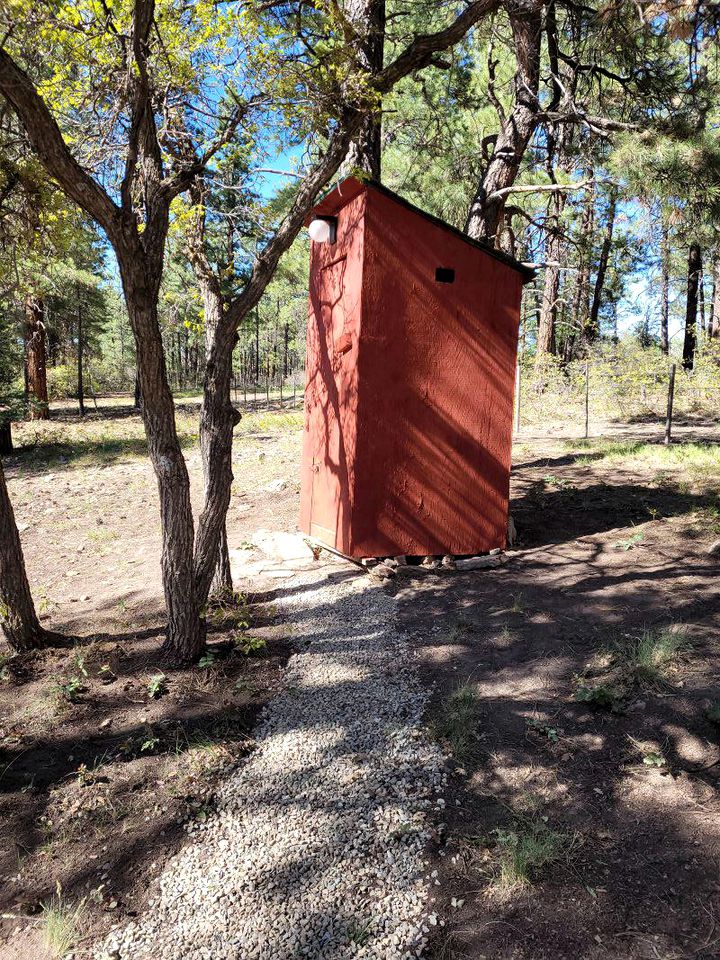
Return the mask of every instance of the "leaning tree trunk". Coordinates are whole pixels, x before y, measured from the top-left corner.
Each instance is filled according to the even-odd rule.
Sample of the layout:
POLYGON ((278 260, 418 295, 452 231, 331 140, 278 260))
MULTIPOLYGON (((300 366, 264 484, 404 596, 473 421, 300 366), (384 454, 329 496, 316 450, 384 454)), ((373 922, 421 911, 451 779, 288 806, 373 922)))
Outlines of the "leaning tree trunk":
POLYGON ((688 263, 686 313, 682 363, 685 370, 693 369, 697 338, 697 332, 696 328, 698 304, 698 292, 699 280, 702 268, 702 257, 701 248, 696 242, 690 245, 688 263))
POLYGON ((516 71, 514 79, 514 103, 509 113, 504 117, 493 151, 468 212, 464 231, 472 238, 495 240, 508 195, 497 191, 506 190, 514 184, 524 155, 538 121, 539 104, 538 100, 542 22, 539 8, 526 11, 518 10, 510 13, 516 60, 516 71))
MULTIPOLYGON (((386 11, 385 0, 345 0, 343 10, 356 36, 356 57, 360 69, 375 77, 383 70, 386 11)), ((375 109, 367 114, 350 146, 343 165, 345 171, 358 170, 375 180, 380 180, 382 147, 381 132, 381 103, 375 109)))
POLYGON ((660 347, 663 354, 668 355, 669 351, 669 282, 670 260, 668 226, 663 217, 661 232, 661 272, 660 295, 661 299, 660 308, 660 347))
POLYGON ((8 492, 3 469, 0 462, 0 627, 9 646, 17 652, 42 647, 48 638, 37 618, 26 574, 21 544, 8 492))
POLYGON ((596 340, 600 334, 599 312, 602 304, 602 298, 612 244, 616 212, 617 196, 613 191, 610 200, 608 210, 606 227, 599 259, 590 312, 587 327, 587 340, 592 341, 596 340))
POLYGON ((119 258, 120 268, 126 303, 135 339, 143 419, 150 457, 158 481, 162 535, 161 565, 168 623, 163 649, 168 658, 181 663, 196 661, 205 649, 205 622, 201 615, 201 604, 195 582, 193 557, 194 529, 188 472, 176 431, 173 397, 168 382, 162 340, 158 321, 155 283, 141 257, 135 252, 119 258))
POLYGON ((26 298, 25 307, 26 380, 31 419, 49 419, 46 361, 46 333, 44 321, 44 304, 42 299, 35 295, 30 295, 26 298))

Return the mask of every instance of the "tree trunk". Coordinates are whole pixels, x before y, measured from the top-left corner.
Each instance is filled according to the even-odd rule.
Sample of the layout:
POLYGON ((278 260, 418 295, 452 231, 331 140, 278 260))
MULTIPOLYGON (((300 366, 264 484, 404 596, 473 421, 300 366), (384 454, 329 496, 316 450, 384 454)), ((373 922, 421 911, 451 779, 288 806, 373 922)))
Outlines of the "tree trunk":
POLYGON ((13 451, 12 432, 12 420, 0 420, 0 456, 10 455, 13 451))
POLYGON ((143 418, 150 456, 158 481, 162 535, 161 563, 168 622, 163 652, 173 661, 188 663, 197 660, 205 648, 205 623, 200 614, 201 606, 195 583, 193 557, 194 529, 188 472, 177 435, 172 394, 169 386, 157 311, 157 279, 161 274, 161 265, 154 271, 144 260, 142 250, 118 257, 126 303, 135 338, 143 418))
POLYGON ((223 317, 224 307, 219 285, 214 276, 201 278, 198 271, 197 275, 204 303, 206 348, 208 357, 200 419, 200 442, 205 490, 204 506, 199 519, 195 544, 195 567, 197 591, 203 604, 211 591, 216 594, 231 592, 233 588, 228 551, 226 517, 230 502, 233 478, 232 467, 233 431, 241 416, 231 403, 232 354, 236 337, 223 317))
POLYGON ((665 217, 663 216, 661 231, 661 280, 660 329, 660 347, 663 354, 668 355, 669 351, 669 277, 670 261, 668 227, 665 217))
MULTIPOLYGON (((591 307, 590 302, 590 272, 592 259, 596 195, 595 188, 592 184, 586 191, 583 203, 583 212, 580 227, 578 246, 579 267, 576 278, 570 315, 572 332, 565 343, 564 358, 568 361, 572 360, 576 351, 576 345, 579 339, 585 349, 594 339, 590 333, 588 321, 591 307)), ((586 178, 593 180, 594 172, 591 168, 586 171, 586 178)))
POLYGON ((540 8, 527 11, 517 10, 510 12, 516 60, 516 70, 514 80, 514 102, 510 113, 503 117, 501 127, 489 162, 485 170, 469 210, 464 230, 471 238, 495 240, 507 197, 506 193, 497 197, 496 192, 514 185, 525 152, 538 121, 539 102, 538 98, 542 28, 540 8))
POLYGON ((203 398, 200 415, 200 441, 205 493, 203 509, 198 522, 195 544, 195 560, 194 565, 197 591, 201 603, 205 604, 210 592, 219 595, 231 593, 233 588, 228 548, 226 521, 231 495, 233 477, 232 468, 233 429, 242 417, 231 403, 232 357, 237 335, 228 319, 219 276, 213 269, 205 250, 205 196, 202 184, 196 184, 191 191, 191 198, 198 212, 187 234, 188 253, 203 300, 205 323, 205 347, 206 361, 203 398))
POLYGON ((80 417, 84 417, 85 413, 84 396, 83 369, 83 340, 82 307, 78 298, 77 315, 77 335, 78 339, 77 352, 77 386, 79 410, 80 417))
POLYGON ((716 255, 713 264, 713 291, 710 316, 709 322, 708 335, 710 339, 720 338, 720 256, 716 255))
POLYGON ((46 632, 41 627, 36 614, 26 574, 20 539, 7 489, 3 468, 0 462, 0 627, 9 646, 16 651, 23 651, 44 646, 47 640, 46 632))
POLYGON ((561 259, 563 247, 563 239, 560 232, 560 219, 566 203, 565 193, 558 192, 553 194, 549 205, 548 228, 549 232, 546 240, 545 253, 546 267, 538 327, 537 341, 536 362, 540 362, 544 355, 555 353, 557 348, 556 326, 561 278, 558 265, 561 259))
MULTIPOLYGON (((358 66, 372 76, 376 76, 383 70, 386 13, 384 0, 345 0, 343 10, 356 36, 355 52, 358 66)), ((378 182, 381 177, 381 156, 382 152, 381 125, 381 102, 367 114, 350 146, 343 165, 346 172, 358 170, 378 182)))
POLYGON ((612 244, 617 204, 617 195, 612 191, 610 199, 607 216, 607 221, 601 249, 590 311, 586 331, 586 339, 591 342, 597 339, 600 334, 599 313, 602 302, 602 297, 612 244))
POLYGON ((697 339, 696 327, 698 300, 698 289, 699 279, 702 268, 702 255, 700 245, 693 242, 690 247, 688 259, 687 291, 685 329, 683 347, 683 368, 689 370, 693 368, 697 339))
POLYGON ((704 278, 704 272, 701 268, 698 278, 698 310, 699 316, 701 337, 704 337, 706 333, 705 314, 704 278))
POLYGON ((140 378, 138 373, 136 372, 135 382, 134 387, 134 409, 141 411, 142 407, 142 398, 140 384, 140 378))
POLYGON ((46 332, 44 322, 44 304, 42 298, 30 294, 25 301, 25 329, 27 388, 30 407, 30 420, 49 419, 46 362, 46 332))

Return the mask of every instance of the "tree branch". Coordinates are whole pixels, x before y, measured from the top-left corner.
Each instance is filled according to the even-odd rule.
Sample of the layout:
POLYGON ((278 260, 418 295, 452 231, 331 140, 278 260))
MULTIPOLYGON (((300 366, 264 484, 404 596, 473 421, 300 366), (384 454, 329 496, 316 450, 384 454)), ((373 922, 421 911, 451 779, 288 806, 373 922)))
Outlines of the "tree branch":
POLYGON ((31 79, 14 61, 7 51, 0 49, 0 93, 5 97, 22 124, 32 147, 46 168, 58 182, 67 195, 100 224, 109 235, 117 230, 121 214, 121 210, 105 191, 72 155, 56 122, 43 99, 39 96, 31 79))
POLYGON ((501 7, 501 0, 475 0, 455 20, 449 27, 435 33, 416 37, 409 45, 395 60, 382 70, 374 81, 373 86, 380 93, 386 93, 408 74, 426 66, 431 62, 435 54, 459 42, 474 25, 486 16, 501 7))

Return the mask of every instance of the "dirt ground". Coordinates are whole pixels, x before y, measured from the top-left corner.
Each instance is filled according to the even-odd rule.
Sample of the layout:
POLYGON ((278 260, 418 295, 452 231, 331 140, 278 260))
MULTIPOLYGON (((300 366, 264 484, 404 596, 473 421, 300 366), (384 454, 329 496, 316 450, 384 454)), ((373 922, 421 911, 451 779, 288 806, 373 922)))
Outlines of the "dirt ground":
MULTIPOLYGON (((471 688, 474 717, 467 757, 451 760, 452 786, 431 869, 437 871, 437 906, 446 923, 435 930, 435 955, 480 960, 620 960, 720 957, 719 728, 704 715, 720 697, 718 584, 720 559, 707 549, 720 535, 719 428, 712 424, 679 425, 672 453, 639 442, 660 436, 658 424, 605 428, 603 440, 569 441, 561 434, 523 435, 515 446, 511 509, 519 532, 518 549, 495 571, 404 573, 386 587, 396 597, 399 622, 413 642, 423 678, 435 686, 429 731, 459 688, 471 688), (613 669, 607 651, 630 638, 663 629, 682 637, 661 681, 636 678, 613 709, 576 699, 613 669), (502 879, 503 853, 523 840, 554 837, 555 854, 531 870, 525 884, 502 879)), ((162 621, 157 494, 137 418, 119 402, 80 425, 67 411, 56 410, 51 424, 20 425, 18 454, 4 462, 34 595, 48 626, 73 638, 67 648, 0 660, 0 954, 18 959, 52 956, 46 945, 50 902, 62 913, 82 901, 78 932, 96 935, 142 907, 148 880, 182 841, 182 819, 212 803, 213 781, 250 750, 256 714, 279 687, 288 647, 286 626, 276 620, 267 583, 242 607, 218 612, 212 623, 211 661, 192 670, 170 671, 158 659, 162 621)), ((235 446, 235 489, 228 523, 231 548, 249 547, 256 529, 292 530, 296 522, 301 418, 298 411, 259 411, 246 415, 235 446)), ((179 417, 196 499, 201 491, 193 406, 179 417)))
POLYGON ((438 905, 450 921, 435 937, 437 956, 495 960, 602 960, 714 958, 720 957, 720 727, 704 716, 720 695, 720 558, 707 553, 720 534, 717 428, 700 426, 680 431, 673 453, 625 442, 657 435, 657 428, 615 430, 609 443, 571 444, 537 438, 515 445, 511 508, 520 536, 519 548, 500 569, 461 575, 416 574, 396 593, 401 624, 415 640, 423 677, 436 685, 435 712, 465 683, 478 694, 477 743, 470 762, 456 765, 434 869, 438 870, 438 905), (615 712, 575 699, 579 686, 603 678, 603 651, 624 640, 666 628, 684 639, 664 683, 636 683, 615 712), (537 870, 525 886, 502 881, 503 852, 549 834, 562 839, 558 858, 537 870), (683 447, 694 453, 693 440, 709 442, 695 466, 688 466, 683 447), (587 681, 584 671, 594 659, 600 664, 587 681))
MULTIPOLYGON (((66 635, 69 646, 10 658, 0 648, 0 956, 15 960, 60 955, 45 942, 49 923, 69 917, 80 934, 99 934, 122 916, 131 916, 145 901, 148 881, 183 841, 182 822, 212 803, 213 783, 252 749, 252 733, 258 714, 281 684, 289 646, 273 611, 271 581, 248 596, 248 604, 212 611, 209 620, 210 661, 190 670, 170 670, 160 659, 163 610, 159 563, 159 516, 154 475, 145 455, 140 419, 126 407, 112 403, 80 424, 74 414, 55 408, 50 423, 20 424, 14 430, 17 452, 4 463, 34 597, 45 626, 66 635), (75 922, 72 911, 83 904, 75 922)), ((296 464, 301 422, 299 411, 246 414, 235 453, 235 490, 227 524, 231 548, 248 546, 257 528, 294 529, 298 489, 296 464)), ((195 503, 201 496, 200 463, 196 446, 197 410, 192 402, 179 416, 179 431, 185 444, 195 503)))

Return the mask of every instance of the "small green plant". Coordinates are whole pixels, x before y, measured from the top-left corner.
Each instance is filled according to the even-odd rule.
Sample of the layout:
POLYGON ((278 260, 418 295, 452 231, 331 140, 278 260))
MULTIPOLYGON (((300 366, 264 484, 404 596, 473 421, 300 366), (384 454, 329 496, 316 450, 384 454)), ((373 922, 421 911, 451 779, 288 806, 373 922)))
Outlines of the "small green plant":
POLYGON ((480 736, 479 729, 482 717, 480 705, 481 702, 473 685, 469 683, 465 683, 448 696, 441 706, 433 725, 433 733, 437 739, 446 743, 453 755, 461 764, 470 763, 477 759, 480 736))
POLYGON ((109 664, 103 664, 98 671, 98 675, 100 678, 102 683, 107 685, 115 681, 117 678, 109 664))
POLYGON ((208 669, 212 667, 216 659, 216 655, 212 651, 208 651, 199 659, 197 666, 202 669, 208 669))
POLYGON ((157 699, 167 691, 167 678, 163 673, 159 673, 151 677, 151 678, 147 686, 148 695, 150 699, 157 699))
POLYGON ((69 678, 64 682, 60 682, 57 686, 59 694, 67 701, 71 703, 77 703, 81 695, 86 689, 85 685, 80 677, 74 676, 69 678))
POLYGON ((228 591, 227 593, 214 595, 206 611, 206 620, 212 625, 218 628, 242 630, 247 630, 251 622, 250 611, 246 595, 236 591, 228 591))
POLYGON ((614 710, 618 709, 622 699, 617 690, 613 687, 607 684, 591 685, 582 684, 575 689, 575 700, 581 703, 587 703, 591 705, 606 709, 614 710))
POLYGON ((73 906, 63 899, 61 885, 58 882, 56 894, 48 904, 43 905, 41 918, 45 943, 52 957, 57 958, 62 958, 71 950, 79 936, 85 913, 85 900, 73 906))
POLYGON ((652 767, 661 767, 666 766, 666 761, 663 755, 656 751, 650 751, 643 756, 643 764, 652 767))
POLYGON ((511 830, 496 829, 494 832, 498 857, 498 868, 493 882, 502 892, 507 893, 530 884, 540 873, 543 869, 568 857, 576 841, 574 836, 557 832, 549 828, 543 817, 518 821, 511 830))
POLYGON ((523 614, 525 609, 523 601, 523 595, 521 592, 513 595, 513 600, 512 604, 510 608, 510 612, 514 614, 523 614))
POLYGON ((363 946, 368 943, 371 935, 371 920, 363 921, 356 919, 352 919, 348 925, 348 935, 350 942, 358 946, 363 946))
POLYGON ((616 541, 614 545, 616 549, 620 549, 626 551, 633 549, 644 541, 645 535, 642 531, 627 538, 616 541))
POLYGON ((148 729, 144 736, 140 742, 140 753, 154 752, 160 742, 160 738, 155 734, 151 727, 148 729))
POLYGON ((526 725, 531 729, 541 734, 556 745, 559 741, 560 737, 557 729, 544 723, 540 720, 535 718, 526 719, 526 725))
POLYGON ((88 672, 85 665, 85 657, 80 651, 76 651, 73 657, 73 661, 76 669, 83 677, 88 678, 88 672))
POLYGON ((267 645, 265 639, 253 635, 245 634, 237 634, 234 638, 234 642, 237 649, 243 654, 247 656, 263 651, 267 645))

